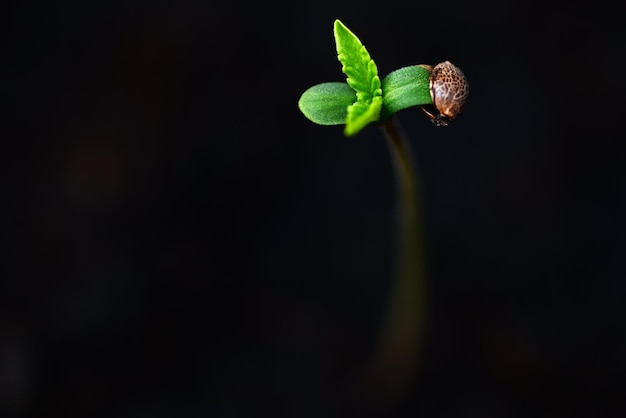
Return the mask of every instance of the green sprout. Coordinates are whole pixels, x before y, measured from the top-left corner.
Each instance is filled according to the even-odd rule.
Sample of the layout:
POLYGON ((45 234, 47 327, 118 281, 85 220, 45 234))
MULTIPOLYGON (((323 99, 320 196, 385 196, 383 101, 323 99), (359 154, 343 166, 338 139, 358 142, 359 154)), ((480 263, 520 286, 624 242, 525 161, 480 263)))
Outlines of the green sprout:
POLYGON ((421 66, 413 66, 402 68, 389 74, 381 83, 376 65, 365 47, 354 33, 349 30, 339 19, 334 24, 334 33, 338 58, 342 65, 342 71, 347 77, 346 83, 336 82, 329 82, 316 85, 310 88, 303 93, 298 103, 300 109, 307 118, 320 125, 334 125, 345 124, 345 136, 354 136, 370 123, 386 121, 392 113, 412 106, 433 104, 429 89, 430 70, 421 66))
POLYGON ((334 21, 334 35, 338 57, 347 82, 325 82, 306 89, 297 105, 306 118, 319 125, 345 125, 344 136, 352 137, 369 125, 379 125, 388 143, 395 172, 398 212, 397 216, 394 270, 395 276, 391 285, 383 325, 374 357, 365 369, 366 381, 375 381, 380 388, 385 388, 382 394, 384 402, 396 399, 406 392, 418 368, 418 359, 423 340, 425 319, 426 267, 418 201, 418 182, 409 142, 395 115, 398 111, 419 105, 435 126, 447 126, 463 110, 469 91, 463 72, 447 61, 434 67, 427 65, 415 65, 398 69, 380 80, 377 67, 364 45, 339 19, 334 21))

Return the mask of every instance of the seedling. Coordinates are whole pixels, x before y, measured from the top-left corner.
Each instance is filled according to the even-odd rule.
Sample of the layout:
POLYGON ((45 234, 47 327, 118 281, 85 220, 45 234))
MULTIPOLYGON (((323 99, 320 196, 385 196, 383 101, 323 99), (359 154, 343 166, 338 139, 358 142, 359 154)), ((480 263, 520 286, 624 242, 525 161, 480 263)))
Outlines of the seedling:
POLYGON ((464 108, 469 94, 468 84, 461 70, 448 61, 439 64, 434 67, 423 64, 401 68, 387 75, 381 82, 378 73, 377 67, 364 45, 340 20, 334 22, 334 33, 338 58, 342 65, 342 70, 347 77, 346 83, 336 82, 321 83, 310 88, 303 93, 298 103, 299 108, 308 119, 320 125, 336 125, 345 124, 344 132, 346 136, 353 136, 372 123, 384 124, 395 112, 414 106, 421 106, 427 115, 436 126, 445 126, 457 118, 464 108), (435 112, 427 111, 427 106, 434 108, 435 112))
POLYGON ((380 126, 387 140, 396 172, 398 207, 395 260, 395 277, 390 289, 389 302, 378 348, 366 371, 366 382, 375 382, 383 401, 389 401, 406 391, 417 368, 420 347, 422 343, 424 327, 426 267, 419 219, 418 184, 409 143, 395 115, 398 111, 419 105, 435 126, 446 126, 456 119, 465 107, 469 92, 468 84, 462 72, 448 60, 435 66, 421 64, 398 69, 380 80, 377 67, 364 45, 340 20, 334 20, 334 35, 338 57, 347 82, 327 82, 313 86, 303 93, 298 103, 299 109, 310 120, 320 125, 345 125, 344 134, 350 138, 371 124, 380 126))

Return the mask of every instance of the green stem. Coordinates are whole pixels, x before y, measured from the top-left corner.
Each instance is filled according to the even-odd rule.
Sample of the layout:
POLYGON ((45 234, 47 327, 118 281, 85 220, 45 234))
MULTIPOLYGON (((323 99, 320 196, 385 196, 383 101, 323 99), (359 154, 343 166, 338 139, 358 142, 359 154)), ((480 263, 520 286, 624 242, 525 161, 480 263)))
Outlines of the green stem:
POLYGON ((418 199, 418 185, 413 158, 408 139, 402 130, 395 114, 381 125, 389 146, 395 173, 397 200, 395 264, 394 278, 392 282, 379 345, 370 371, 378 382, 377 386, 388 401, 402 397, 409 388, 417 371, 421 347, 423 343, 425 300, 425 263, 418 199))

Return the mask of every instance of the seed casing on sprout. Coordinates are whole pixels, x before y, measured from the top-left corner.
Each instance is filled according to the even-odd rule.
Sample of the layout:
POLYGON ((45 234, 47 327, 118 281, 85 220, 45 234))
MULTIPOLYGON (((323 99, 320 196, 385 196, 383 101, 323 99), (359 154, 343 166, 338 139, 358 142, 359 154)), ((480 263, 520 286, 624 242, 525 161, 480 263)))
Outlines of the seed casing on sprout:
POLYGON ((430 75, 430 93, 434 108, 436 109, 437 113, 431 112, 422 105, 422 109, 433 123, 437 126, 446 126, 451 122, 456 119, 463 110, 469 95, 469 85, 464 75, 460 69, 448 61, 437 64, 434 68, 428 65, 419 65, 429 71, 430 75))

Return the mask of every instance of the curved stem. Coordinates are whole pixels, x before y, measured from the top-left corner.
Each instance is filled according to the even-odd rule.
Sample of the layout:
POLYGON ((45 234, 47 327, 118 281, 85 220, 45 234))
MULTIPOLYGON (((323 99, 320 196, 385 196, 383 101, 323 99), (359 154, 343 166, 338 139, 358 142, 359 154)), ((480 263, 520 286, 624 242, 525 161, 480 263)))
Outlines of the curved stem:
POLYGON ((409 143, 395 115, 381 125, 389 146, 395 173, 397 199, 395 265, 394 277, 392 282, 379 345, 370 370, 377 381, 377 386, 383 390, 382 394, 389 401, 399 398, 408 390, 417 371, 420 351, 423 341, 425 301, 425 258, 420 226, 420 206, 418 200, 418 184, 415 165, 409 143))

